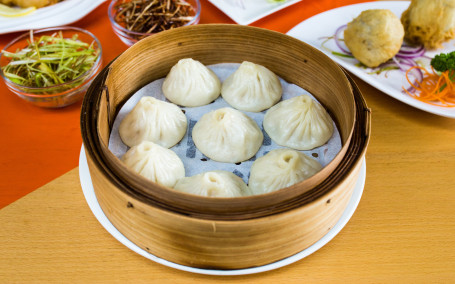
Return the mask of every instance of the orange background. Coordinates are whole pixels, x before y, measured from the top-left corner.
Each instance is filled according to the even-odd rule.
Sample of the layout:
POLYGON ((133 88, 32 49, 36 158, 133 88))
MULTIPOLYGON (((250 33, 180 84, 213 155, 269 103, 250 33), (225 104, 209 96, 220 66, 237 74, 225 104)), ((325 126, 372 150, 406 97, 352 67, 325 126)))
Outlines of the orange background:
MULTIPOLYGON (((30 192, 77 166, 82 142, 79 125, 80 110, 81 102, 62 109, 45 109, 36 107, 24 101, 8 90, 2 80, 0 86, 0 148, 2 152, 0 160, 0 209, 30 192)), ((303 0, 298 3, 275 13, 250 25, 285 33, 302 21, 312 16, 333 8, 366 1, 356 0, 303 0)), ((78 22, 70 24, 90 31, 98 37, 101 42, 103 50, 103 65, 107 64, 127 48, 112 31, 107 14, 108 1, 78 22)), ((202 7, 200 24, 213 23, 234 23, 231 19, 206 0, 200 0, 202 7)), ((0 35, 0 47, 4 47, 9 42, 23 32, 0 35)))

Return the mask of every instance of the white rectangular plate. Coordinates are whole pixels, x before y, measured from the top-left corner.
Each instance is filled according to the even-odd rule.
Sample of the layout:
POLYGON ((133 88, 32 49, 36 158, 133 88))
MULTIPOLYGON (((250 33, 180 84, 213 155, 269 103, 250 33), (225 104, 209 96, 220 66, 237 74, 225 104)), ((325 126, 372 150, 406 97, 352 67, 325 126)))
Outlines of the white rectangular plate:
MULTIPOLYGON (((357 60, 333 55, 330 51, 325 50, 321 45, 327 36, 332 36, 337 28, 350 22, 363 11, 369 9, 389 9, 400 18, 402 13, 406 10, 409 5, 410 1, 377 1, 346 6, 327 11, 307 19, 290 30, 287 34, 305 42, 320 50, 326 54, 336 62, 355 75, 369 84, 394 98, 400 101, 419 109, 435 114, 446 117, 455 118, 455 108, 440 107, 427 104, 417 100, 402 92, 402 86, 409 86, 406 80, 404 73, 397 71, 382 72, 378 75, 369 74, 370 69, 361 68, 356 66, 357 60)), ((429 52, 425 52, 427 56, 431 57, 442 52, 447 53, 455 50, 455 41, 451 41, 445 44, 443 48, 429 52)), ((332 39, 325 46, 332 50, 339 51, 332 39)))
POLYGON ((264 17, 284 8, 301 1, 302 0, 290 0, 280 3, 272 3, 267 0, 208 0, 215 6, 222 11, 237 23, 243 25, 247 25, 264 17), (238 3, 243 3, 243 7, 237 4, 238 3))

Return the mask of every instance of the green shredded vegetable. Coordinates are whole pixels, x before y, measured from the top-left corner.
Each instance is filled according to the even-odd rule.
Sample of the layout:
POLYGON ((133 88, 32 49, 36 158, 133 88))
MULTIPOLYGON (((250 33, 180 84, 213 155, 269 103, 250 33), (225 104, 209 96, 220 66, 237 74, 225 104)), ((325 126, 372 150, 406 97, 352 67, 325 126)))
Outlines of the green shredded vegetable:
POLYGON ((338 52, 334 51, 330 52, 334 55, 341 57, 352 58, 354 58, 354 56, 338 52))
MULTIPOLYGON (((374 74, 378 75, 382 73, 382 72, 386 72, 392 70, 399 70, 399 67, 397 66, 389 66, 387 67, 380 68, 376 69, 373 69, 373 71, 369 72, 366 73, 371 75, 374 74)), ((357 67, 362 68, 367 68, 366 66, 360 63, 359 65, 356 64, 357 67)))
POLYGON ((30 39, 26 41, 28 45, 24 48, 18 50, 14 53, 3 50, 2 55, 12 60, 8 64, 2 67, 3 74, 14 83, 29 87, 49 87, 75 80, 86 72, 91 69, 97 59, 100 50, 94 46, 94 41, 90 44, 78 40, 78 34, 74 34, 71 38, 63 38, 61 31, 50 36, 45 35, 35 39, 33 36, 33 31, 30 31, 30 39))
POLYGON ((321 43, 321 47, 325 50, 329 52, 334 55, 341 57, 352 58, 354 58, 354 56, 350 55, 335 51, 329 48, 325 45, 326 43, 335 38, 332 36, 330 37, 325 37, 325 40, 321 43))

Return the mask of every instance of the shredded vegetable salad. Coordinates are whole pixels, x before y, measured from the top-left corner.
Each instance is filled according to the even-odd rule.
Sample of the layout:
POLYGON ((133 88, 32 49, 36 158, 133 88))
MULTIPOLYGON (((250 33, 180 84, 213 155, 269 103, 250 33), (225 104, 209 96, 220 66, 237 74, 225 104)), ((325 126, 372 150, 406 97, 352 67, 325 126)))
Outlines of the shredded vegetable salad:
POLYGON ((455 51, 447 54, 442 53, 434 57, 431 61, 431 72, 424 67, 418 66, 411 67, 406 73, 406 78, 411 86, 411 90, 403 88, 403 91, 407 93, 410 96, 418 100, 432 105, 448 107, 455 107, 455 51), (413 83, 409 76, 410 72, 417 69, 422 73, 422 78, 416 79, 413 83))
MULTIPOLYGON (((370 74, 377 74, 391 70, 399 70, 405 74, 407 81, 411 87, 403 88, 404 93, 420 101, 433 105, 443 107, 455 107, 455 52, 447 54, 441 54, 432 59, 425 55, 426 49, 422 46, 411 46, 404 43, 397 54, 393 58, 386 62, 371 70, 370 74), (431 60, 431 72, 422 66, 421 59, 431 60)), ((332 54, 340 57, 355 58, 344 44, 342 34, 348 25, 343 25, 335 30, 334 36, 326 37, 321 46, 332 54), (325 46, 326 42, 333 39, 338 50, 331 50, 325 46)), ((360 61, 357 66, 366 68, 360 61)))
POLYGON ((33 35, 33 31, 30 31, 30 38, 27 46, 15 52, 2 51, 2 55, 12 60, 2 68, 4 76, 16 84, 31 87, 48 87, 69 82, 77 78, 92 68, 98 56, 99 50, 94 47, 94 43, 88 43, 78 40, 78 35, 74 34, 71 38, 64 38, 61 32, 49 36, 45 35, 35 39, 33 35))

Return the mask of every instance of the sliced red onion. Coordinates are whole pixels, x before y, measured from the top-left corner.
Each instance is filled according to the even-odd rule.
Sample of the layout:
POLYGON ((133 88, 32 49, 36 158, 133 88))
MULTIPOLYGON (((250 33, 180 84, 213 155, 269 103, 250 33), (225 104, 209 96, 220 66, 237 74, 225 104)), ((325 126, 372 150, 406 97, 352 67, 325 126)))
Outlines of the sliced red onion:
POLYGON ((418 65, 413 59, 407 58, 399 58, 399 62, 401 62, 411 66, 411 67, 414 66, 418 65))
POLYGON ((414 83, 414 84, 422 82, 423 78, 423 72, 421 70, 416 68, 416 69, 411 70, 411 72, 414 71, 413 74, 416 78, 416 83, 414 83))
POLYGON ((410 93, 414 92, 416 89, 414 87, 411 86, 405 90, 408 91, 410 93))
POLYGON ((334 38, 336 44, 339 49, 343 52, 348 55, 352 55, 352 53, 348 50, 344 48, 340 42, 339 34, 347 28, 347 25, 342 25, 335 31, 334 38))
MULTIPOLYGON (((399 67, 401 71, 405 72, 410 68, 414 66, 418 66, 416 62, 410 59, 398 59, 394 56, 392 59, 396 65, 397 66, 399 67)), ((415 79, 414 85, 418 85, 423 79, 423 72, 419 69, 416 68, 412 70, 411 69, 410 73, 415 79)), ((416 89, 411 86, 405 90, 409 91, 407 92, 412 92, 416 89)))
POLYGON ((424 51, 424 47, 423 45, 415 46, 411 46, 406 44, 402 44, 401 48, 400 49, 399 53, 406 54, 413 54, 420 53, 423 49, 424 51))
POLYGON ((396 57, 393 57, 392 59, 397 66, 398 66, 401 71, 405 71, 409 68, 405 68, 404 65, 408 66, 406 65, 409 65, 404 62, 400 62, 396 57))
POLYGON ((414 53, 405 53, 400 50, 395 56, 397 57, 404 58, 415 58, 422 57, 425 53, 425 49, 423 49, 419 51, 414 53))
POLYGON ((415 46, 411 46, 406 44, 402 44, 401 48, 395 56, 398 58, 408 58, 412 59, 416 58, 421 57, 425 54, 426 51, 423 45, 415 46))

